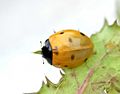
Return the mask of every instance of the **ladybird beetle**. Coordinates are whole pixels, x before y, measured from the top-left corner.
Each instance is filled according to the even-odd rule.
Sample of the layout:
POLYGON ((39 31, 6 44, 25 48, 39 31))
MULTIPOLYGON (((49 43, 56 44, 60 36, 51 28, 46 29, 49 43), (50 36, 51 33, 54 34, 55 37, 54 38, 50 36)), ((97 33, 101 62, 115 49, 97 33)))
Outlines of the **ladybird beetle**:
POLYGON ((76 67, 78 66, 87 60, 87 59, 93 52, 93 44, 89 37, 88 37, 84 34, 76 30, 66 29, 68 30, 63 30, 56 33, 52 35, 45 41, 45 45, 42 48, 42 54, 43 56, 48 62, 49 63, 54 66, 61 68, 67 67, 70 68, 76 67))

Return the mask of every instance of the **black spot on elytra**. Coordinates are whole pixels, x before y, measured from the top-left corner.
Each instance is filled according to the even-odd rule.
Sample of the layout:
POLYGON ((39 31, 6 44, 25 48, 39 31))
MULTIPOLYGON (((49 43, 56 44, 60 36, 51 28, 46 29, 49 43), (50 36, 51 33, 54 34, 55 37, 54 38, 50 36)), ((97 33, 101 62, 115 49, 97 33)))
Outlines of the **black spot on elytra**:
POLYGON ((71 55, 71 60, 74 60, 75 56, 73 55, 71 55))
POLYGON ((68 42, 72 42, 72 39, 71 38, 67 39, 70 41, 68 42))
POLYGON ((80 34, 84 36, 86 35, 81 32, 80 33, 80 34))
POLYGON ((64 67, 68 67, 68 65, 64 65, 64 67))
POLYGON ((56 55, 60 54, 58 52, 54 52, 55 56, 56 55))
POLYGON ((56 65, 61 65, 59 63, 56 65))
POLYGON ((64 32, 60 32, 60 34, 64 34, 64 32))

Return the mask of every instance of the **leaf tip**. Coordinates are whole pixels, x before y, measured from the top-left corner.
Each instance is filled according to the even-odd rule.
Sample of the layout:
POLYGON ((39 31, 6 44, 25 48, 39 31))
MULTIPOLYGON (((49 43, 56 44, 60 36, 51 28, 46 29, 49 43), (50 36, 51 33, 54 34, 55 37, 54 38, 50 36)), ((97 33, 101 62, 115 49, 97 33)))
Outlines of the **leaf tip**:
POLYGON ((33 52, 35 54, 42 54, 42 51, 40 50, 33 52))
POLYGON ((104 26, 109 24, 108 23, 108 22, 106 18, 104 18, 104 26))
POLYGON ((118 26, 118 22, 119 21, 115 20, 112 25, 113 26, 118 26))

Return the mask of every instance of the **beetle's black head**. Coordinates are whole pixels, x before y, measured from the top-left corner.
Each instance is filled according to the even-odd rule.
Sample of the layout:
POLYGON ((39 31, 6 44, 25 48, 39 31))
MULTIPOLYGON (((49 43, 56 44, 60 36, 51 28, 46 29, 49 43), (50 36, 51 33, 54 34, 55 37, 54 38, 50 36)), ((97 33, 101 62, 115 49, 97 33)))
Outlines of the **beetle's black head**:
POLYGON ((43 56, 48 62, 48 63, 52 65, 52 49, 48 38, 45 42, 45 44, 42 48, 42 52, 43 56))

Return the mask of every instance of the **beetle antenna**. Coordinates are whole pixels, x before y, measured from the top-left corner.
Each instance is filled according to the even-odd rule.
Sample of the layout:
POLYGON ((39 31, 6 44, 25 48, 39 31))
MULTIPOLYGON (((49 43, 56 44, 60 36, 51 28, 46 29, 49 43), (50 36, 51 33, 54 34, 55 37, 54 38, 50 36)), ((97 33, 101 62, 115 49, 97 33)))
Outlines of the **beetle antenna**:
POLYGON ((44 63, 44 59, 42 55, 43 65, 44 63))
POLYGON ((40 41, 40 44, 42 48, 42 41, 40 41))
MULTIPOLYGON (((41 48, 42 48, 43 44, 42 46, 42 41, 40 41, 41 46, 40 44, 41 48)), ((44 59, 42 55, 42 60, 44 65, 44 59)))
POLYGON ((57 33, 55 32, 57 31, 53 30, 54 33, 57 33))
POLYGON ((43 64, 45 64, 44 61, 43 55, 42 58, 43 64))

